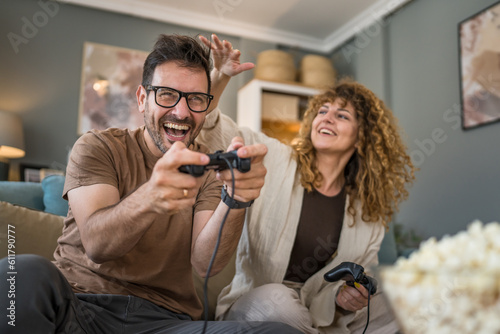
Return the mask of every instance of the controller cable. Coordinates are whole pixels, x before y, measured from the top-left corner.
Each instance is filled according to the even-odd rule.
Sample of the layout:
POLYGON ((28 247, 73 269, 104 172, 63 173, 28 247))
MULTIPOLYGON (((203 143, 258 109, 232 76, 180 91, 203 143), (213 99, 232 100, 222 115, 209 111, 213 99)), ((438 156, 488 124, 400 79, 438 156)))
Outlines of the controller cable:
POLYGON ((363 334, 365 334, 367 328, 369 324, 370 314, 370 298, 372 287, 372 283, 369 279, 368 282, 368 296, 367 301, 368 299, 367 310, 367 321, 365 327, 363 331, 363 334))
MULTIPOLYGON (((229 206, 223 218, 220 226, 218 235, 217 239, 212 255, 211 259, 208 266, 204 282, 203 292, 204 294, 204 323, 202 331, 202 334, 206 332, 208 321, 208 280, 219 246, 223 228, 226 220, 231 209, 229 206)), ((233 168, 227 158, 223 157, 222 158, 227 164, 230 170, 232 179, 232 194, 230 194, 231 199, 234 200, 235 185, 234 174, 233 168)))

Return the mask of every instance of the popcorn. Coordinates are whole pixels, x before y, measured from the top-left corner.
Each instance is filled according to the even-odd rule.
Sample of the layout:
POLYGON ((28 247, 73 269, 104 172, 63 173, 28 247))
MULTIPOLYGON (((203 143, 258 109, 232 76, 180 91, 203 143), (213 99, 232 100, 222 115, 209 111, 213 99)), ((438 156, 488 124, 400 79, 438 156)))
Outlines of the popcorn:
POLYGON ((484 225, 479 221, 474 221, 469 225, 467 230, 460 232, 453 236, 445 236, 439 241, 432 237, 421 244, 418 250, 412 253, 409 258, 399 258, 393 267, 382 268, 381 273, 383 286, 405 334, 500 333, 500 255, 500 223, 494 222, 484 225))

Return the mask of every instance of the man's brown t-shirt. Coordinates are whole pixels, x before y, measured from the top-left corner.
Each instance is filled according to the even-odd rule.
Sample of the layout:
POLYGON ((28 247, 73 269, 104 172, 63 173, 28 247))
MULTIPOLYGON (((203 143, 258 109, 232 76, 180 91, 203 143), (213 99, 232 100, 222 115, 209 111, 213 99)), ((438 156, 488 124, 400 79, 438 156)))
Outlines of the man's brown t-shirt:
MULTIPOLYGON (((202 176, 203 180, 194 207, 185 209, 173 215, 158 216, 141 239, 130 252, 118 259, 100 264, 96 264, 87 257, 70 207, 55 254, 55 263, 69 281, 75 292, 80 293, 134 295, 148 300, 174 312, 187 314, 197 320, 202 314, 202 306, 197 296, 192 279, 192 267, 190 263, 193 213, 205 210, 215 210, 220 201, 221 183, 215 177, 215 173, 211 170, 202 176)), ((77 187, 98 184, 108 184, 117 188, 122 199, 150 179, 154 165, 158 159, 148 150, 144 137, 144 127, 135 130, 117 129, 90 132, 82 136, 74 145, 68 165, 63 195, 66 199, 68 191, 77 187)), ((207 148, 196 146, 193 150, 208 153, 207 148)))

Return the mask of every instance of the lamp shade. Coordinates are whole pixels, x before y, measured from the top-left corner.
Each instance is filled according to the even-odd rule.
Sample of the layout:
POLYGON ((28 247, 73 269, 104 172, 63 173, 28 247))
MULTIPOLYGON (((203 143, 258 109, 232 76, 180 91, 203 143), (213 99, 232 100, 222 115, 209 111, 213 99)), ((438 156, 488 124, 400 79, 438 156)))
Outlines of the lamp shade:
POLYGON ((24 138, 22 120, 17 114, 1 111, 0 112, 0 157, 9 158, 19 158, 24 157, 25 153, 24 138))

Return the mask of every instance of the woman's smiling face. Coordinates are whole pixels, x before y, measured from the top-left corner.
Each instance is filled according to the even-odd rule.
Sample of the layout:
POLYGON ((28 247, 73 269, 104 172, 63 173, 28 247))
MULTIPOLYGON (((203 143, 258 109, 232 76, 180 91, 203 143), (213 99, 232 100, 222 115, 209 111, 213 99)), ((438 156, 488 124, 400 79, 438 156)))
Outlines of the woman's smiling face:
POLYGON ((358 132, 359 126, 357 118, 357 114, 352 105, 348 103, 344 106, 340 99, 336 99, 333 103, 328 102, 323 104, 319 109, 312 123, 311 130, 311 138, 314 148, 319 152, 353 153, 355 151, 358 139, 358 132))

